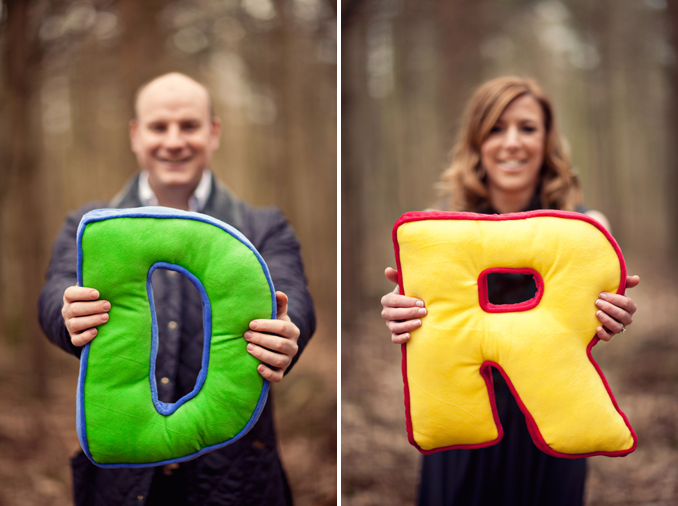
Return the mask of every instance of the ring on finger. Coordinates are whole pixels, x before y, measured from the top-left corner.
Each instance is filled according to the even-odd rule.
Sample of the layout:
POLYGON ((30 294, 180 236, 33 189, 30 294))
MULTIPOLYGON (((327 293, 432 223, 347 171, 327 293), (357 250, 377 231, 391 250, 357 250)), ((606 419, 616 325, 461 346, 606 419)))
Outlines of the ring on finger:
POLYGON ((626 330, 625 326, 623 325, 625 324, 620 323, 621 327, 621 330, 618 332, 621 334, 625 332, 626 330))

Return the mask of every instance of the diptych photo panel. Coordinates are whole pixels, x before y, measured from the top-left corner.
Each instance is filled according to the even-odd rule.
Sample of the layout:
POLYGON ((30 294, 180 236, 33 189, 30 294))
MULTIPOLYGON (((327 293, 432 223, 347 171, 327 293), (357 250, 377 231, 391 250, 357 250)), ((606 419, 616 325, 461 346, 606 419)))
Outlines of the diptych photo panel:
POLYGON ((341 26, 341 261, 342 338, 341 343, 341 499, 343 505, 555 505, 672 504, 678 500, 677 478, 670 470, 678 458, 672 441, 677 432, 675 312, 676 182, 676 7, 674 2, 478 1, 386 1, 343 3, 341 26))
POLYGON ((328 1, 280 2, 267 0, 51 1, 2 1, 2 139, 0 257, 0 505, 331 505, 337 503, 337 167, 337 5, 328 1))

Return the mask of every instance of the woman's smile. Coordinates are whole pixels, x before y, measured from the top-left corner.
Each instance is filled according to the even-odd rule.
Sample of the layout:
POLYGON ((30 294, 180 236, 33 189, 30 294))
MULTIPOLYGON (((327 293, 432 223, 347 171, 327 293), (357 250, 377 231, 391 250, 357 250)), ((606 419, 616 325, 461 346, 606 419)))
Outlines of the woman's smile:
POLYGON ((518 172, 524 168, 527 164, 527 160, 498 160, 497 165, 504 170, 508 172, 518 172))

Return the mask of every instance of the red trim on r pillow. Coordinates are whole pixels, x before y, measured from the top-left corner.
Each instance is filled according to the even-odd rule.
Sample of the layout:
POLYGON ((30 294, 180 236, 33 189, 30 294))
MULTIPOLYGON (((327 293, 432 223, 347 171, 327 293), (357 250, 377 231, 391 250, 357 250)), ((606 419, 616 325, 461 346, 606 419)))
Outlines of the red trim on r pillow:
MULTIPOLYGON (((591 349, 600 339, 595 336, 587 348, 587 354, 590 360, 596 369, 612 401, 615 408, 624 420, 632 435, 634 442, 633 446, 629 449, 614 451, 600 451, 581 454, 571 454, 563 453, 553 450, 545 441, 538 428, 537 424, 520 397, 517 392, 509 377, 504 370, 498 363, 491 361, 487 361, 483 363, 483 367, 494 367, 501 373, 510 389, 512 394, 525 417, 528 430, 536 446, 545 453, 555 457, 574 459, 601 455, 613 457, 622 457, 627 455, 635 450, 637 446, 637 437, 634 431, 630 425, 627 418, 619 408, 616 401, 602 372, 597 364, 591 355, 591 349)), ((493 403, 493 413, 496 408, 493 403)))
POLYGON ((490 268, 481 272, 477 280, 480 306, 485 312, 492 313, 521 312, 532 309, 538 305, 544 293, 544 284, 543 279, 539 272, 531 268, 490 268), (496 305, 489 302, 487 276, 492 273, 503 273, 533 275, 537 288, 537 292, 534 297, 526 301, 514 304, 504 304, 496 305))
MULTIPOLYGON (((496 367, 504 378, 526 419, 527 426, 535 445, 549 455, 570 459, 601 455, 613 457, 621 457, 633 452, 637 446, 637 436, 626 416, 620 409, 604 375, 591 353, 592 348, 600 341, 595 334, 587 348, 587 356, 598 373, 615 408, 622 417, 632 436, 634 443, 630 449, 611 452, 602 451, 583 454, 566 454, 555 451, 546 444, 533 418, 520 398, 508 376, 500 365, 495 362, 487 361, 482 364, 479 371, 486 383, 493 416, 498 432, 498 437, 494 440, 485 443, 466 445, 456 445, 428 450, 422 449, 414 440, 410 408, 409 389, 407 374, 407 355, 406 344, 401 345, 402 357, 402 370, 404 385, 404 402, 406 410, 406 423, 409 442, 425 455, 452 449, 475 449, 491 446, 499 442, 503 436, 503 429, 500 422, 495 401, 491 367, 496 367)), ((402 215, 394 225, 392 233, 398 277, 399 293, 406 295, 403 282, 397 231, 402 224, 418 221, 439 220, 500 221, 520 220, 535 217, 547 216, 585 221, 599 229, 612 245, 620 264, 620 284, 616 294, 625 294, 627 270, 621 250, 617 242, 601 224, 587 215, 567 211, 540 210, 518 213, 509 213, 501 215, 487 215, 476 213, 434 211, 430 212, 409 212, 402 215)), ((540 275, 541 288, 543 296, 543 280, 540 275)), ((524 303, 507 306, 514 308, 524 303)), ((536 295, 534 299, 541 300, 536 295)))

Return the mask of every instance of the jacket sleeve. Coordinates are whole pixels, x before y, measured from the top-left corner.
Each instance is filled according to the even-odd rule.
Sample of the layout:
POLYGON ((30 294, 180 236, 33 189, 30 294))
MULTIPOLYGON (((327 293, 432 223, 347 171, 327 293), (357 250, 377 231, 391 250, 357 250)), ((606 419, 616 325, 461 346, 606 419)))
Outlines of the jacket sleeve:
POLYGON ((88 204, 82 208, 69 214, 54 244, 51 258, 46 277, 46 282, 41 292, 38 305, 39 320, 43 331, 51 342, 69 353, 79 357, 81 353, 81 347, 77 347, 72 344, 61 313, 64 291, 69 287, 77 284, 77 248, 76 241, 78 225, 82 217, 87 211, 95 209, 100 206, 93 204, 88 204))
POLYGON ((300 252, 300 248, 296 235, 284 216, 278 209, 271 208, 257 210, 250 224, 255 233, 253 243, 264 259, 269 269, 275 290, 285 293, 288 298, 288 314, 291 320, 300 329, 300 335, 298 341, 299 350, 285 374, 289 372, 300 356, 315 330, 316 324, 314 308, 311 296, 308 290, 300 252))

